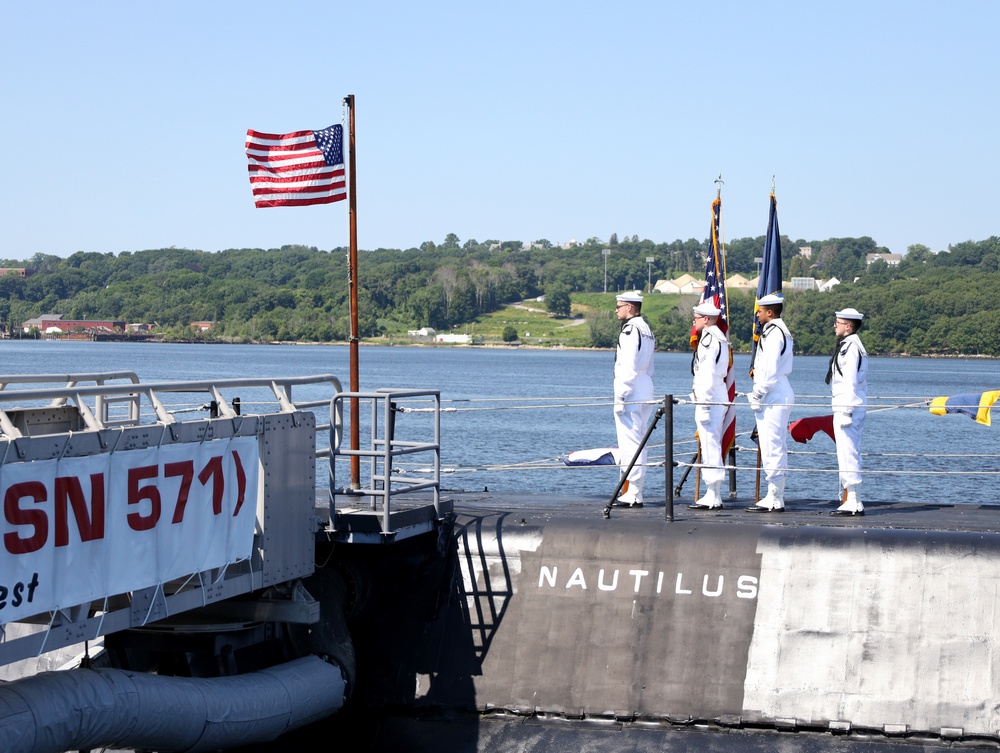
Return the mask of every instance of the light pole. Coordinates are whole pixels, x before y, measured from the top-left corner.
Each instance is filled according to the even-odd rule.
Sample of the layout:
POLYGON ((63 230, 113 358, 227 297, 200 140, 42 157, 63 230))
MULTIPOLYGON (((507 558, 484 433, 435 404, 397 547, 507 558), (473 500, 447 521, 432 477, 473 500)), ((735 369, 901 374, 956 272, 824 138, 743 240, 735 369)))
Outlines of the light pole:
POLYGON ((646 257, 646 262, 648 266, 647 285, 647 294, 651 293, 651 266, 655 259, 653 256, 646 257))
POLYGON ((603 249, 602 254, 604 258, 604 293, 608 292, 607 291, 607 258, 610 253, 610 249, 603 249))

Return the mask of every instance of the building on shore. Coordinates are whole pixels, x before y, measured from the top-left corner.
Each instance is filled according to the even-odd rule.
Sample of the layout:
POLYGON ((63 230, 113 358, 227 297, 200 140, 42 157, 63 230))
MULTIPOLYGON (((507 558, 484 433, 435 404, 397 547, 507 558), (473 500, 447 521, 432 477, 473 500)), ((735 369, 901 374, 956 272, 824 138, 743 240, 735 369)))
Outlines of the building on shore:
POLYGON ((438 343, 459 344, 471 344, 472 340, 471 336, 467 334, 436 334, 434 341, 438 343))
POLYGON ((81 334, 97 332, 109 332, 125 331, 127 323, 123 320, 76 320, 64 319, 61 314, 44 314, 38 317, 22 322, 22 332, 29 333, 33 330, 37 330, 43 334, 55 335, 68 334, 81 334))

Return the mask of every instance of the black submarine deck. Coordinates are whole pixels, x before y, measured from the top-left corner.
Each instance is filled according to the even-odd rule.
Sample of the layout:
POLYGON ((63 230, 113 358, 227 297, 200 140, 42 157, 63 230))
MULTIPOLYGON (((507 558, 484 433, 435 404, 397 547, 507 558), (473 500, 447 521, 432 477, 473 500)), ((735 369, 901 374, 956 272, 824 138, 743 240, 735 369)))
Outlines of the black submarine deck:
MULTIPOLYGON (((943 727, 933 733, 890 725, 868 729, 857 725, 845 729, 797 724, 759 723, 743 718, 715 717, 683 720, 637 716, 520 713, 512 708, 485 709, 477 714, 455 708, 383 708, 370 718, 372 734, 357 749, 377 751, 388 750, 534 751, 563 752, 599 749, 611 753, 630 751, 749 751, 780 750, 795 753, 817 751, 892 753, 917 750, 1000 749, 1000 735, 978 736, 943 727)), ((1000 504, 969 504, 950 502, 866 501, 864 516, 831 516, 839 503, 833 500, 786 497, 784 512, 758 513, 747 510, 753 500, 724 498, 724 508, 718 511, 690 510, 691 496, 674 500, 671 511, 663 499, 648 498, 641 508, 612 507, 610 519, 603 518, 608 498, 592 495, 455 490, 441 490, 439 509, 456 518, 506 518, 514 523, 545 527, 551 523, 560 531, 567 522, 574 531, 581 523, 588 531, 618 529, 630 534, 643 525, 662 531, 675 524, 683 534, 731 526, 735 535, 762 527, 782 529, 797 537, 796 529, 828 530, 835 538, 838 530, 854 529, 854 535, 883 531, 936 539, 935 533, 971 535, 1000 533, 1000 504)), ((422 519, 433 517, 434 508, 416 499, 401 498, 392 502, 400 524, 422 526, 422 519)), ((370 529, 376 511, 366 514, 337 515, 340 526, 370 529)), ((357 716, 343 715, 333 725, 364 722, 365 713, 357 716)))
MULTIPOLYGON (((878 501, 865 502, 865 515, 835 516, 830 514, 840 503, 833 500, 786 498, 784 512, 760 513, 748 510, 753 500, 724 500, 723 510, 690 510, 691 498, 674 500, 671 519, 665 500, 647 499, 641 508, 613 506, 608 526, 619 520, 666 521, 690 523, 784 526, 848 526, 887 529, 994 533, 1000 531, 1000 504, 970 504, 946 502, 878 501)), ((457 491, 441 490, 441 507, 447 512, 484 512, 528 514, 545 518, 576 519, 584 520, 602 517, 608 499, 592 495, 457 491)), ((415 499, 404 498, 393 501, 393 514, 401 526, 414 525, 433 518, 434 508, 415 499)), ((382 513, 359 514, 355 511, 338 516, 345 524, 370 529, 362 520, 382 513)))

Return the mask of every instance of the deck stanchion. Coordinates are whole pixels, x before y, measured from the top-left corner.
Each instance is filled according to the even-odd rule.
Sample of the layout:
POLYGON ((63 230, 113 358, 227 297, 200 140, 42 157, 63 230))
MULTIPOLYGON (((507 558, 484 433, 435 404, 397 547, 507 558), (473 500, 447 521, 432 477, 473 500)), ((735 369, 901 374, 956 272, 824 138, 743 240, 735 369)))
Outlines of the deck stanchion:
POLYGON ((730 499, 736 499, 737 495, 736 476, 736 454, 735 441, 728 454, 729 464, 731 468, 729 472, 729 495, 730 499))
POLYGON ((628 475, 634 467, 653 432, 656 428, 658 422, 663 416, 666 408, 662 406, 657 409, 651 421, 644 436, 640 442, 635 453, 625 471, 621 474, 615 489, 603 511, 603 515, 606 519, 610 518, 611 509, 614 505, 626 481, 628 475))
MULTIPOLYGON (((686 482, 687 478, 695 464, 700 464, 701 460, 700 446, 692 458, 689 465, 685 469, 680 480, 674 490, 674 498, 680 498, 683 486, 686 482)), ((694 497, 697 498, 697 493, 694 497)))
POLYGON ((665 519, 672 522, 674 518, 674 501, 673 478, 674 461, 673 454, 673 396, 668 394, 664 396, 663 410, 666 418, 664 429, 665 457, 664 465, 665 471, 665 519))
POLYGON ((756 456, 756 478, 755 483, 754 504, 761 499, 760 493, 761 475, 761 452, 759 442, 759 437, 755 437, 757 441, 756 456))

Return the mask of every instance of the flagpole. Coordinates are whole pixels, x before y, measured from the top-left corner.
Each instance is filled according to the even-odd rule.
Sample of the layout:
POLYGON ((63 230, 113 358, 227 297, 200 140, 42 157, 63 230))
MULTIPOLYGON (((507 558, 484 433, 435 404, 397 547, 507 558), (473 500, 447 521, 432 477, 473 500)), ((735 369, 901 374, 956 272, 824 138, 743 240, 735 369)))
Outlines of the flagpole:
MULTIPOLYGON (((348 279, 349 289, 350 323, 349 349, 350 371, 350 392, 359 392, 359 336, 358 313, 358 264, 356 188, 355 98, 353 94, 348 94, 344 99, 349 111, 349 182, 348 186, 349 208, 349 237, 348 279)), ((356 453, 359 449, 360 442, 359 425, 359 404, 356 397, 350 400, 351 448, 356 453)), ((355 490, 360 489, 360 456, 351 455, 351 488, 355 490)))

